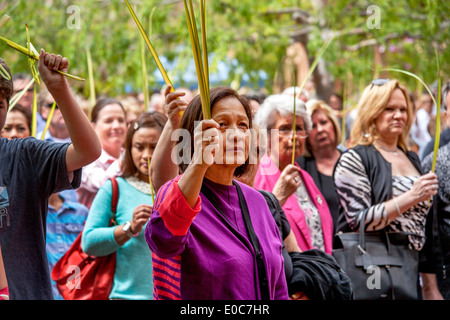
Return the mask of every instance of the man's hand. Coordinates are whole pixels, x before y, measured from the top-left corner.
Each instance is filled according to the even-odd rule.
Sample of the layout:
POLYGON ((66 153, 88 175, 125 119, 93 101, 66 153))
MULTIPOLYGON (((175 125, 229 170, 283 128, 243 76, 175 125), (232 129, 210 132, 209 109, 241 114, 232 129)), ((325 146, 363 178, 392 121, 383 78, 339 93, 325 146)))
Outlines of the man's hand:
POLYGON ((69 63, 68 59, 59 55, 52 54, 46 53, 44 49, 41 49, 38 65, 39 72, 42 79, 49 91, 53 89, 59 88, 65 81, 64 76, 56 71, 57 70, 67 73, 69 69, 69 63))

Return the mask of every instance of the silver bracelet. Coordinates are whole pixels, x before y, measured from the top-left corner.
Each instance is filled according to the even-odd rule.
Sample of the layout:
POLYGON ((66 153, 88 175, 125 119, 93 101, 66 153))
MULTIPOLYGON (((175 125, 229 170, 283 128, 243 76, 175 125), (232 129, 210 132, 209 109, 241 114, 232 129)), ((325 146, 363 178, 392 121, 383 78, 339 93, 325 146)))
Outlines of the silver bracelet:
POLYGON ((398 214, 400 215, 402 214, 400 210, 400 208, 397 201, 396 197, 393 197, 394 202, 397 209, 398 214))

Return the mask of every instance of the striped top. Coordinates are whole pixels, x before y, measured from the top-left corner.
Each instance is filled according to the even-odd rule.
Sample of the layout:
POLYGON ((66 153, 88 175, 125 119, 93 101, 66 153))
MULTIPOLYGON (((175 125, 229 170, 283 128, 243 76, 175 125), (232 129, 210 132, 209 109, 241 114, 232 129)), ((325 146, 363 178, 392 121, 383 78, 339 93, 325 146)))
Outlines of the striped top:
POLYGON ((153 296, 154 300, 181 300, 180 286, 181 268, 181 256, 177 256, 172 258, 166 259, 162 259, 152 252, 153 278, 153 296))
MULTIPOLYGON (((334 176, 336 189, 347 220, 350 226, 353 230, 357 230, 363 211, 368 208, 365 224, 368 231, 380 230, 384 228, 388 231, 400 231, 413 233, 417 235, 409 237, 410 243, 417 251, 423 247, 426 215, 430 205, 426 202, 422 202, 410 208, 400 216, 388 223, 388 215, 384 203, 373 204, 371 200, 371 186, 360 157, 354 150, 350 150, 343 154, 336 166, 334 176)), ((393 196, 398 196, 411 189, 414 182, 419 176, 406 177, 402 176, 392 176, 393 196)))

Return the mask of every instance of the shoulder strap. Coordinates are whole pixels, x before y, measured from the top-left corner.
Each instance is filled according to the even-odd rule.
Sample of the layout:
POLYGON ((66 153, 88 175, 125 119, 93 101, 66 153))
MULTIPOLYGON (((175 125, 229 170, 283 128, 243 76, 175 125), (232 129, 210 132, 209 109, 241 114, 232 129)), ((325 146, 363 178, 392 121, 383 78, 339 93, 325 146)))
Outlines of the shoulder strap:
POLYGON ((110 178, 112 185, 112 192, 111 211, 113 216, 111 220, 111 224, 113 225, 117 225, 116 217, 118 198, 119 200, 119 189, 117 180, 113 177, 114 178, 110 178))
MULTIPOLYGON (((250 218, 247 205, 244 197, 240 187, 234 180, 233 183, 236 187, 239 199, 241 211, 243 216, 247 231, 249 236, 250 242, 254 249, 257 264, 258 272, 258 278, 261 296, 261 300, 270 300, 269 294, 268 283, 263 260, 261 254, 259 241, 254 231, 250 218)), ((202 183, 201 191, 208 199, 224 218, 228 220, 223 212, 220 207, 218 201, 219 201, 215 195, 205 183, 202 183)))
POLYGON ((259 282, 260 286, 261 300, 270 300, 268 287, 268 283, 264 263, 261 253, 259 240, 253 228, 247 205, 245 198, 239 185, 234 180, 233 183, 236 187, 238 193, 241 209, 249 236, 251 243, 255 250, 258 272, 259 282))

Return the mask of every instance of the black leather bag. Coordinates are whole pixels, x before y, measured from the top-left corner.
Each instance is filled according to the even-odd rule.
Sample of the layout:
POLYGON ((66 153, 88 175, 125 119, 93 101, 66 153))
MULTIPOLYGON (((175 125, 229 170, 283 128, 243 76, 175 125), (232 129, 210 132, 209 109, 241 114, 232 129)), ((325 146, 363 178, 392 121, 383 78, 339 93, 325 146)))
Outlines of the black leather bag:
POLYGON ((333 255, 346 274, 350 277, 355 300, 418 300, 418 251, 411 247, 407 237, 416 235, 403 232, 388 232, 384 230, 375 232, 364 232, 364 216, 359 233, 353 232, 335 234, 333 255))

